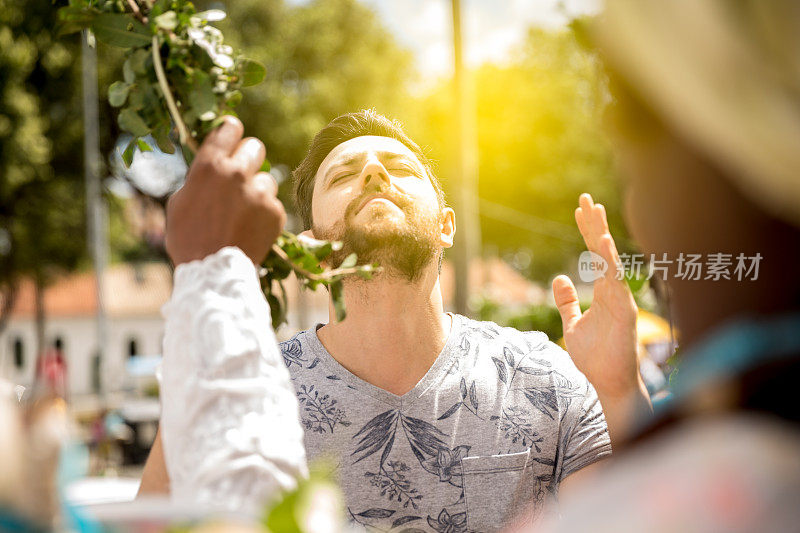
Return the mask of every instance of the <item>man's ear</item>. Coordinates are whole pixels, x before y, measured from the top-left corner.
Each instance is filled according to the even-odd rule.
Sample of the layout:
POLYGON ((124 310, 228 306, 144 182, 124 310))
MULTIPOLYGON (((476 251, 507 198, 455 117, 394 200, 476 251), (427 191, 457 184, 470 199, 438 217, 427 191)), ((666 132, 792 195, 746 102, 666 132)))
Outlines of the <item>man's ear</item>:
POLYGON ((441 227, 440 239, 440 243, 443 248, 449 248, 453 246, 455 231, 456 233, 456 227, 455 214, 453 208, 446 207, 442 209, 441 215, 442 215, 440 227, 441 227))

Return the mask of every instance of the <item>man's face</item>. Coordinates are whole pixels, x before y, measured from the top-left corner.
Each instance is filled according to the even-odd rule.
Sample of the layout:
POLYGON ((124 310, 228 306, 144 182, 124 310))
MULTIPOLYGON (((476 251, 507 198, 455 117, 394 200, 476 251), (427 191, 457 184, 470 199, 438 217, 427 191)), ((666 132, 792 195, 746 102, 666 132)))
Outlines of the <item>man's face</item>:
POLYGON ((358 254, 360 263, 377 262, 389 273, 399 275, 412 281, 416 279, 423 268, 436 258, 442 247, 451 247, 454 224, 452 210, 440 208, 436 191, 425 168, 411 150, 402 143, 392 138, 376 136, 362 136, 347 141, 334 148, 320 165, 315 178, 312 206, 313 233, 317 238, 341 240, 344 246, 330 261, 335 266, 348 254, 354 252, 358 254))

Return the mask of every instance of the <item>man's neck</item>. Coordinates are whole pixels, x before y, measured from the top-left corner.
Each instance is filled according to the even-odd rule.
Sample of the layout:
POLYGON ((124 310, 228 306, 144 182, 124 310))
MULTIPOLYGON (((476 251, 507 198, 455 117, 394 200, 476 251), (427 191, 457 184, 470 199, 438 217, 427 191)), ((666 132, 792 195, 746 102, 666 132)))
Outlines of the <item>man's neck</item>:
POLYGON ((451 328, 451 318, 444 313, 436 264, 422 274, 420 279, 412 283, 404 279, 381 275, 369 281, 357 280, 344 283, 344 294, 347 311, 347 318, 339 324, 335 322, 332 304, 329 309, 330 322, 318 331, 319 338, 330 354, 348 370, 365 381, 397 395, 404 394, 413 388, 429 369, 443 348, 451 328))

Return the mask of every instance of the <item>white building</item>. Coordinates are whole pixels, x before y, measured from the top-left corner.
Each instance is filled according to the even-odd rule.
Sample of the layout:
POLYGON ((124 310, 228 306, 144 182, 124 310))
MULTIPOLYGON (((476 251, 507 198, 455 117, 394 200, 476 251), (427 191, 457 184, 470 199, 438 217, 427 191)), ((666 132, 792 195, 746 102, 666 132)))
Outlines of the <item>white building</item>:
MULTIPOLYGON (((171 272, 165 264, 152 263, 138 266, 123 264, 110 267, 104 278, 105 306, 108 318, 108 337, 105 368, 107 372, 103 384, 107 390, 118 390, 123 387, 125 378, 125 363, 130 356, 160 354, 163 331, 163 323, 159 313, 160 306, 168 299, 171 289, 171 272)), ((59 279, 46 289, 44 298, 45 322, 45 335, 48 345, 60 348, 66 360, 68 380, 68 394, 77 396, 86 395, 99 391, 100 384, 97 338, 97 289, 93 272, 83 272, 59 279)), ((35 294, 33 283, 27 281, 22 283, 9 321, 0 338, 0 374, 15 383, 28 386, 33 382, 37 358, 36 349, 35 294)))

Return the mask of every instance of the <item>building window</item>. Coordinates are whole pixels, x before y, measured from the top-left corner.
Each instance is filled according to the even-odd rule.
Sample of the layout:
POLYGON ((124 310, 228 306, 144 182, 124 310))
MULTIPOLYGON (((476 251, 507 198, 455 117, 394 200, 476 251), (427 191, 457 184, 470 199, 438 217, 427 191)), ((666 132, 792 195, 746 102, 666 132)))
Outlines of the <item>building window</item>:
POLYGON ((128 357, 133 357, 139 355, 139 348, 137 339, 133 337, 130 337, 127 344, 128 357))
POLYGON ((99 393, 101 389, 101 360, 100 355, 95 353, 91 358, 90 367, 90 371, 92 391, 95 393, 99 393))
POLYGON ((17 337, 13 343, 13 350, 14 366, 18 369, 22 369, 25 363, 24 356, 24 344, 21 338, 17 337))

